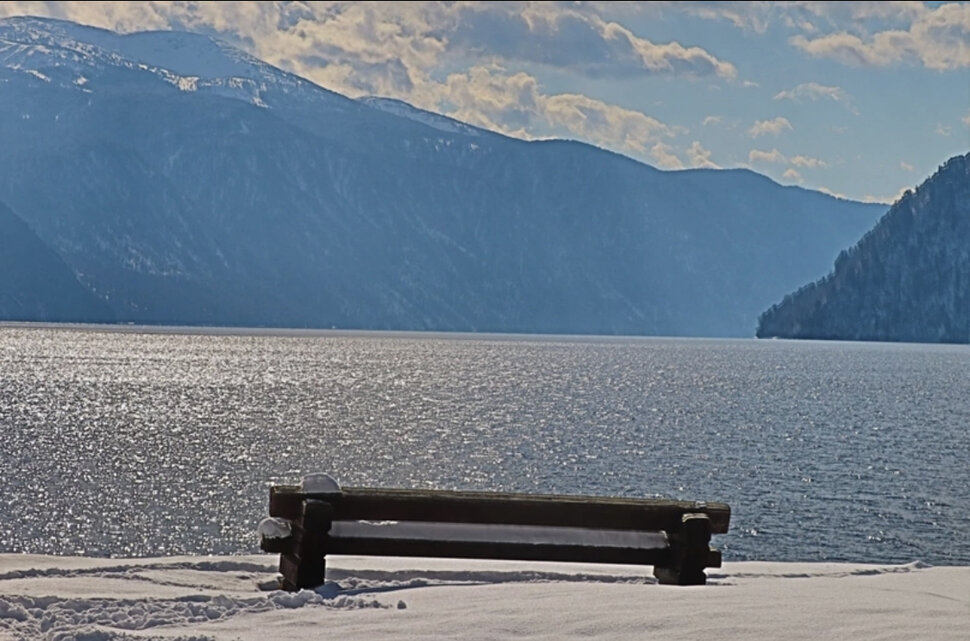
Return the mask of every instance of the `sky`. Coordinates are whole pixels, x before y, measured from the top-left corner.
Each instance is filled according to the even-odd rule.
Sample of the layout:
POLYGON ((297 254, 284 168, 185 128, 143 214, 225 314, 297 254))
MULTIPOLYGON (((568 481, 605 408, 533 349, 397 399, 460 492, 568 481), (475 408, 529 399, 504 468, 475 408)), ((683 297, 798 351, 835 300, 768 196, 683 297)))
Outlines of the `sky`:
POLYGON ((570 138, 609 149, 664 169, 747 167, 777 180, 858 200, 889 202, 933 173, 949 156, 970 152, 970 2, 95 2, 12 2, 0 2, 0 16, 31 15, 57 17, 124 32, 175 29, 209 34, 229 42, 270 63, 351 97, 374 95, 398 98, 420 107, 523 139, 570 138))

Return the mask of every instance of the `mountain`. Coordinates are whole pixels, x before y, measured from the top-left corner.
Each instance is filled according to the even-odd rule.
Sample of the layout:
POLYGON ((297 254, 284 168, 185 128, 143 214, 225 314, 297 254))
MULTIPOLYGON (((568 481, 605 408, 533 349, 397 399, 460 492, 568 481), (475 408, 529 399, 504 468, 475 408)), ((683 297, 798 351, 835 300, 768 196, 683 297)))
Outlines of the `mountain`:
POLYGON ((66 263, 43 243, 21 219, 4 204, 0 203, 0 286, 0 308, 3 320, 28 320, 106 322, 112 321, 115 317, 108 306, 80 284, 66 263))
POLYGON ((856 245, 840 254, 831 273, 820 280, 803 287, 766 311, 759 319, 758 337, 813 338, 826 339, 970 343, 970 154, 951 158, 931 177, 913 191, 908 191, 856 245))
POLYGON ((146 323, 602 334, 750 336, 759 311, 799 284, 822 275, 837 253, 873 225, 885 208, 846 201, 795 187, 784 187, 747 170, 666 172, 580 142, 515 140, 386 98, 352 100, 279 70, 210 37, 180 32, 147 32, 124 35, 56 20, 11 17, 0 22, 0 198, 68 265, 80 283, 106 303, 118 320, 146 323))

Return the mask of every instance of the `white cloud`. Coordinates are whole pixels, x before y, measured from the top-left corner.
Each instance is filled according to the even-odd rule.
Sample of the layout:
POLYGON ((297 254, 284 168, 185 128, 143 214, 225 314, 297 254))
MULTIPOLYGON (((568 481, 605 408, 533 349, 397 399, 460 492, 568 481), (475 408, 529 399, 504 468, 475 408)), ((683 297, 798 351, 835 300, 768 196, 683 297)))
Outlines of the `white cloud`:
POLYGON ((825 187, 814 187, 817 190, 834 197, 845 200, 855 200, 867 203, 890 205, 899 200, 908 188, 908 187, 901 188, 895 195, 883 196, 879 196, 868 194, 861 198, 851 198, 845 194, 833 191, 825 187))
POLYGON ((889 66, 904 63, 921 64, 927 68, 941 71, 970 67, 970 3, 947 3, 934 8, 909 3, 905 12, 898 11, 901 7, 888 4, 878 8, 879 3, 861 3, 861 7, 856 7, 857 19, 888 19, 890 12, 904 28, 880 30, 870 34, 864 29, 858 29, 860 34, 844 30, 810 39, 800 34, 789 39, 792 45, 815 57, 830 58, 848 64, 863 66, 889 66))
POLYGON ((952 133, 952 127, 937 123, 934 133, 941 136, 945 137, 949 137, 952 133))
POLYGON ((818 31, 817 27, 815 25, 811 20, 790 15, 782 15, 782 22, 791 29, 801 31, 805 33, 814 33, 818 31))
POLYGON ((726 20, 739 28, 757 33, 765 33, 770 23, 770 16, 772 9, 770 2, 705 2, 676 2, 666 3, 667 5, 704 19, 721 20, 726 20))
POLYGON ((865 195, 862 199, 862 202, 883 204, 890 205, 901 199, 903 195, 910 187, 901 187, 894 195, 884 196, 877 196, 869 194, 865 195))
POLYGON ((749 151, 748 160, 752 163, 764 163, 787 164, 787 158, 776 148, 771 149, 773 150, 768 151, 753 149, 749 151))
POLYGON ((85 24, 127 32, 138 30, 168 28, 169 20, 154 3, 102 2, 0 2, 0 17, 23 15, 45 16, 76 21, 85 24))
POLYGON ((859 113, 853 105, 850 96, 841 87, 825 85, 814 82, 800 83, 791 89, 782 91, 773 96, 773 100, 791 100, 797 102, 810 101, 814 102, 820 100, 825 99, 840 103, 855 114, 859 113))
MULTIPOLYGON (((722 121, 722 116, 711 115, 704 118, 702 122, 702 126, 706 126, 720 124, 722 121)), ((970 119, 970 116, 967 117, 970 119)))
POLYGON ((775 164, 788 166, 786 170, 782 176, 787 179, 802 181, 801 173, 795 168, 806 169, 819 169, 829 166, 826 162, 817 158, 801 154, 788 157, 776 148, 770 150, 750 149, 748 156, 748 162, 754 164, 775 164))
POLYGON ((858 0, 851 2, 817 1, 767 2, 708 0, 696 0, 689 2, 622 3, 660 7, 666 10, 674 10, 705 19, 726 21, 743 30, 760 34, 766 33, 772 26, 779 24, 790 30, 806 33, 816 33, 826 27, 844 28, 854 31, 864 30, 870 25, 888 25, 894 27, 908 27, 910 23, 922 17, 928 10, 924 3, 917 1, 872 1, 858 0))
POLYGON ((752 127, 747 131, 752 138, 768 134, 778 135, 784 130, 793 130, 791 123, 785 117, 776 117, 775 119, 756 121, 752 127))
POLYGON ((824 168, 828 164, 824 161, 810 156, 800 155, 795 155, 789 159, 790 164, 794 166, 813 169, 818 168, 824 168))
POLYGON ((54 16, 123 31, 172 28, 215 31, 236 41, 257 56, 301 74, 316 74, 354 84, 351 94, 368 92, 372 87, 393 84, 373 77, 382 73, 404 74, 413 82, 420 81, 442 57, 472 59, 478 64, 521 62, 536 63, 596 77, 624 77, 649 74, 736 77, 736 67, 698 46, 686 46, 676 42, 655 42, 639 36, 621 24, 604 19, 590 7, 540 2, 509 3, 479 2, 174 2, 10 2, 0 4, 0 15, 29 13, 54 16), (327 66, 350 66, 355 73, 324 73, 327 66), (361 72, 366 78, 354 81, 361 72))
POLYGON ((962 123, 969 127, 970 127, 970 111, 968 111, 967 115, 961 119, 962 123))
POLYGON ((900 161, 899 165, 901 169, 905 171, 910 172, 914 171, 914 167, 904 161, 900 161))
POLYGON ((651 154, 657 166, 666 169, 680 169, 684 168, 684 164, 676 155, 670 145, 662 142, 657 142, 651 149, 651 154))
POLYGON ((797 35, 790 39, 791 44, 813 56, 833 58, 848 64, 861 65, 887 66, 897 63, 903 59, 907 46, 905 33, 899 31, 883 32, 874 37, 872 43, 866 43, 858 36, 844 32, 829 34, 811 40, 801 35, 797 35))
POLYGON ((629 30, 614 22, 607 23, 593 20, 592 24, 607 43, 620 42, 625 47, 629 47, 630 51, 639 62, 643 70, 659 73, 702 75, 714 75, 729 79, 735 77, 737 72, 733 64, 720 60, 701 47, 694 46, 686 47, 676 42, 657 44, 636 36, 629 30))
POLYGON ((830 1, 799 1, 786 3, 781 7, 783 20, 788 25, 806 32, 818 31, 819 26, 837 26, 860 30, 871 24, 898 26, 906 26, 921 16, 926 10, 923 2, 912 0, 856 0, 852 2, 830 1))
POLYGON ((686 151, 689 160, 692 167, 711 168, 718 169, 720 167, 710 159, 711 151, 704 148, 699 141, 695 140, 691 144, 686 151))
POLYGON ((881 0, 875 1, 871 1, 813 3, 817 5, 821 5, 819 15, 827 14, 832 17, 834 11, 848 11, 851 19, 857 22, 873 20, 888 20, 903 24, 910 22, 918 18, 924 13, 926 8, 924 3, 919 1, 887 1, 881 0))
POLYGON ((840 199, 845 200, 850 200, 849 196, 839 192, 836 192, 826 187, 822 186, 816 186, 815 189, 830 196, 840 199))
POLYGON ((499 66, 477 66, 464 73, 451 74, 441 88, 439 99, 451 105, 449 113, 460 120, 520 137, 528 137, 529 132, 543 127, 601 145, 621 149, 641 156, 663 139, 677 135, 680 131, 640 112, 619 107, 579 94, 545 94, 535 78, 523 72, 509 74, 499 66))

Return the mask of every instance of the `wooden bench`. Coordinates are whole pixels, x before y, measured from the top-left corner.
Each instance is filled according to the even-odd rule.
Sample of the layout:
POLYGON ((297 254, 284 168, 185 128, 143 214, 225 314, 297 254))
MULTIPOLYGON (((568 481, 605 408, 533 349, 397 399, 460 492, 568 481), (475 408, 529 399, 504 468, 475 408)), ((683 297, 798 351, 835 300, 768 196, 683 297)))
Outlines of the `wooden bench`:
POLYGON ((270 493, 270 517, 259 524, 262 550, 281 554, 282 588, 291 591, 319 586, 325 581, 326 554, 466 558, 652 565, 659 584, 698 585, 706 583, 705 567, 721 567, 721 553, 710 547, 711 533, 727 533, 731 511, 727 504, 666 500, 370 488, 341 488, 335 483, 321 485, 318 479, 300 486, 272 486, 270 493))

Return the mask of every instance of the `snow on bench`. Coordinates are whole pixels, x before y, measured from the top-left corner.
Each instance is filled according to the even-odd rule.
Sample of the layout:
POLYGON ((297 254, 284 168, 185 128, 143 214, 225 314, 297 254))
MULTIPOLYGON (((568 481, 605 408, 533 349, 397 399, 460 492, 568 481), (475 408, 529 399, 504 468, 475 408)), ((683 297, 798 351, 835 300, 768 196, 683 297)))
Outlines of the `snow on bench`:
POLYGON ((651 565, 660 584, 697 585, 706 583, 705 567, 721 567, 721 553, 710 547, 711 533, 727 533, 731 511, 727 504, 668 500, 372 488, 341 488, 330 476, 317 474, 306 477, 300 486, 273 486, 270 493, 270 516, 259 524, 262 550, 281 553, 282 588, 289 590, 312 588, 324 583, 326 554, 583 562, 651 565))

